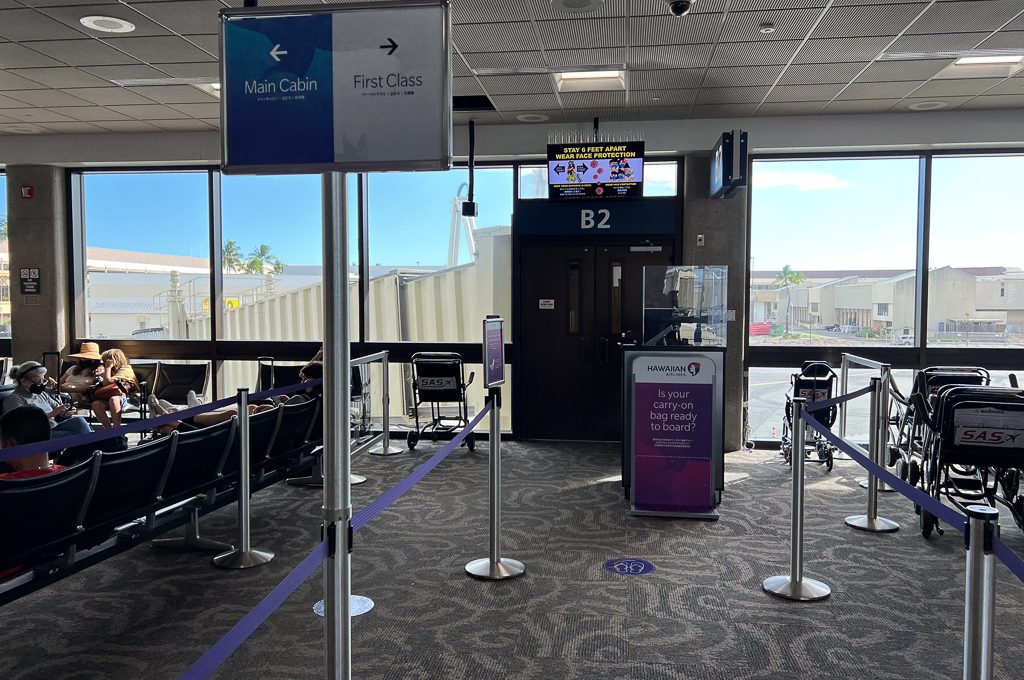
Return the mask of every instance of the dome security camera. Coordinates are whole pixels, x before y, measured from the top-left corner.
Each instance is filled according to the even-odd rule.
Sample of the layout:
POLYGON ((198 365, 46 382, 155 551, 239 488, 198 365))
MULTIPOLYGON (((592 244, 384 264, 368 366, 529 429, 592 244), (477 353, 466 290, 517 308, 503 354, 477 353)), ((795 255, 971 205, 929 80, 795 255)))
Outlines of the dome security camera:
POLYGON ((676 17, 681 17, 688 14, 690 11, 692 4, 691 0, 671 0, 669 3, 669 9, 671 14, 676 17))

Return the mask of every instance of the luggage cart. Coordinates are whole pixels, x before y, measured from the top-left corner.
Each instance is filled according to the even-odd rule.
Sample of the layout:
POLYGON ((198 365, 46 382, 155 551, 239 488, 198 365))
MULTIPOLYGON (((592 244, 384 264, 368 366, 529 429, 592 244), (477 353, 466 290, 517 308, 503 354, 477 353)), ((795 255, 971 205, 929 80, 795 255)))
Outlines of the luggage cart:
MULTIPOLYGON (((415 428, 407 434, 408 449, 412 450, 428 430, 436 442, 438 433, 457 433, 469 423, 466 388, 473 382, 476 373, 470 372, 469 380, 465 381, 463 360, 460 354, 443 352, 416 352, 411 359, 413 374, 413 404, 415 428), (421 427, 420 423, 419 408, 422 403, 430 403, 431 420, 421 427), (443 415, 441 404, 457 404, 457 415, 443 415)), ((464 443, 471 452, 475 450, 475 433, 469 432, 464 443)))

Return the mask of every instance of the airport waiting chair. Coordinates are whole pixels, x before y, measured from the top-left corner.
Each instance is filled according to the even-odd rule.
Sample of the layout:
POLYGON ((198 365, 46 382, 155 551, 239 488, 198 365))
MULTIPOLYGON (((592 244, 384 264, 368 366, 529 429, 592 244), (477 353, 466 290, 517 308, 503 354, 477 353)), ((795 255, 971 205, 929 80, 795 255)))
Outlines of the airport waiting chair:
POLYGON ((308 448, 310 434, 321 407, 321 399, 318 398, 293 404, 285 403, 280 408, 281 413, 279 429, 268 458, 262 465, 263 476, 280 469, 287 467, 290 461, 297 461, 308 448))
POLYGON ((237 435, 237 416, 227 421, 210 427, 187 432, 179 432, 173 460, 162 490, 160 503, 163 508, 177 508, 185 504, 189 518, 184 537, 154 539, 151 544, 156 548, 212 551, 223 552, 233 548, 227 544, 200 537, 199 519, 200 510, 213 504, 214 494, 210 493, 219 482, 221 471, 237 435))
MULTIPOLYGON (((258 481, 262 481, 262 466, 273 447, 279 429, 283 406, 279 406, 273 409, 249 416, 249 435, 250 474, 258 481)), ((240 438, 236 435, 222 469, 221 482, 218 486, 218 490, 224 490, 238 483, 241 448, 240 438)))
POLYGON ((150 528, 162 489, 172 465, 178 436, 176 432, 170 435, 121 452, 100 454, 100 463, 94 492, 83 522, 85 532, 78 542, 79 547, 85 548, 101 543, 112 535, 117 527, 145 517, 146 521, 145 527, 150 528))
POLYGON ((152 387, 152 392, 156 397, 177 405, 183 405, 187 403, 186 395, 188 391, 192 391, 201 396, 206 392, 210 377, 210 367, 209 363, 193 364, 174 364, 159 362, 154 383, 152 387))
POLYGON ((125 412, 138 412, 140 418, 144 420, 149 417, 148 399, 155 382, 159 364, 155 362, 147 363, 132 364, 138 383, 137 390, 128 396, 128 405, 125 412))
POLYGON ((99 454, 94 454, 91 458, 76 465, 47 475, 15 480, 0 480, 0 516, 6 518, 0 524, 0 570, 18 565, 28 568, 69 550, 74 544, 92 495, 99 469, 99 454))
POLYGON ((260 363, 255 391, 257 392, 285 386, 292 385, 299 382, 299 370, 303 367, 291 365, 278 365, 271 363, 260 363))

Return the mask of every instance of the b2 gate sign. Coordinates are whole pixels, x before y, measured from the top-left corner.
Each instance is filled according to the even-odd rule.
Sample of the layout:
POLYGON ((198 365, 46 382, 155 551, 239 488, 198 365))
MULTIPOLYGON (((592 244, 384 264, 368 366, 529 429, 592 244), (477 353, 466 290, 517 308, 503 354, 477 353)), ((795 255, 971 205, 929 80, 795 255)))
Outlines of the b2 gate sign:
POLYGON ((625 142, 597 143, 579 142, 581 143, 548 145, 548 175, 549 199, 563 199, 586 198, 593 199, 642 197, 644 142, 625 142))
POLYGON ((451 162, 451 103, 450 22, 447 2, 411 2, 381 5, 354 4, 325 8, 248 8, 222 11, 222 156, 224 172, 245 173, 449 169, 451 162))

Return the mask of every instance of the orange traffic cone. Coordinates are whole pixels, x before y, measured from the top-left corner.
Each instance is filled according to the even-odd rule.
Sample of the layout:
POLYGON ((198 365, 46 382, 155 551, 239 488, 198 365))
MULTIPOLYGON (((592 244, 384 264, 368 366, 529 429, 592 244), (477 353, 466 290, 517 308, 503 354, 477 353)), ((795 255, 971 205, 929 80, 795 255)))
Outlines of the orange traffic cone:
POLYGON ((771 438, 774 439, 776 438, 776 429, 774 425, 771 430, 771 438))

